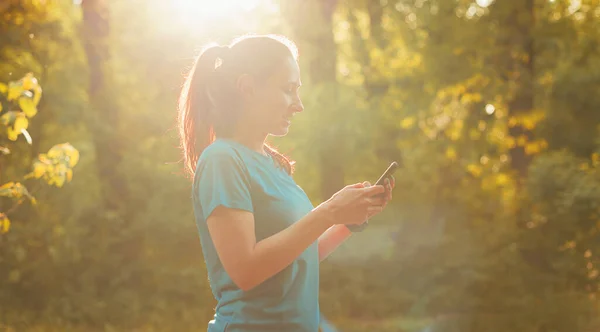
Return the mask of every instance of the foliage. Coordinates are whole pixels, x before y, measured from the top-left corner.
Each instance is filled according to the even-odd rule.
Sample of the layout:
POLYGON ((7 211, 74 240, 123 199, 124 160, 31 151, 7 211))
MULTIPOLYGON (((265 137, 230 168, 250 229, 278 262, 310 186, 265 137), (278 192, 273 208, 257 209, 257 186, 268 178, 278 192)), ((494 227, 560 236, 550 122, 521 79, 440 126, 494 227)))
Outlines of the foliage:
MULTIPOLYGON (((32 144, 32 139, 27 130, 30 121, 38 112, 37 107, 41 98, 42 90, 37 80, 32 73, 28 73, 18 81, 12 81, 7 84, 0 83, 0 91, 3 100, 0 106, 1 115, 0 120, 8 140, 14 142, 22 135, 26 139, 27 143, 32 144)), ((46 154, 40 154, 33 165, 33 172, 23 175, 23 180, 31 178, 42 179, 49 185, 60 187, 72 180, 73 168, 77 163, 79 158, 79 152, 68 143, 53 146, 46 154)), ((36 204, 36 200, 24 184, 17 182, 11 181, 0 186, 0 197, 7 197, 16 201, 12 207, 0 213, 0 233, 8 233, 12 221, 7 217, 27 198, 32 204, 36 204)), ((0 149, 5 156, 12 150, 3 145, 0 149)))
POLYGON ((300 53, 305 111, 295 117, 289 136, 271 140, 298 163, 295 178, 317 205, 334 182, 374 181, 391 160, 402 162, 392 205, 363 233, 354 236, 321 266, 321 304, 323 312, 345 331, 577 331, 594 330, 598 315, 599 152, 598 80, 600 3, 596 0, 458 1, 309 1, 313 7, 293 7, 308 2, 288 1, 277 11, 265 4, 233 17, 207 17, 200 8, 188 11, 188 21, 171 1, 89 1, 107 6, 87 17, 73 1, 14 1, 0 7, 2 40, 0 51, 2 110, 0 231, 12 230, 0 238, 0 323, 20 331, 34 325, 41 330, 193 330, 206 325, 214 310, 190 204, 190 184, 182 175, 174 120, 177 95, 183 73, 201 44, 214 40, 222 42, 248 31, 286 33, 298 40, 300 53), (388 241, 393 244, 362 260, 347 257, 388 241), (37 201, 36 209, 11 210, 7 203, 37 201), (315 20, 309 9, 325 15, 331 9, 331 20, 315 20), (46 190, 29 189, 46 182, 46 190), (73 166, 78 165, 78 175, 72 179, 73 166), (335 72, 324 72, 334 63, 335 72), (101 84, 93 80, 101 73, 101 84))

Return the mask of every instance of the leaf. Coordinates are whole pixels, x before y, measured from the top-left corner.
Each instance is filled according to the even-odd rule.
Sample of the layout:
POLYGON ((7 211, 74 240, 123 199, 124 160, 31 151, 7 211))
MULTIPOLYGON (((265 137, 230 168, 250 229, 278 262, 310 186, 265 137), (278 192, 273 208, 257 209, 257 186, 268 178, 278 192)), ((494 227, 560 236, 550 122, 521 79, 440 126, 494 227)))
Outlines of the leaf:
POLYGON ((496 176, 496 183, 498 186, 502 186, 507 185, 510 179, 507 174, 501 173, 496 176))
POLYGON ((1 153, 5 155, 10 154, 10 150, 8 148, 1 146, 0 147, 0 153, 1 153))
POLYGON ((22 79, 22 85, 24 90, 29 90, 34 89, 37 85, 38 87, 38 82, 36 78, 34 77, 32 73, 27 73, 22 79))
POLYGON ((8 232, 10 228, 10 221, 6 215, 7 214, 1 213, 0 214, 0 234, 4 234, 8 232))
MULTIPOLYGON (((28 126, 29 122, 27 118, 22 114, 24 113, 18 113, 14 121, 13 126, 8 128, 7 130, 8 138, 13 141, 17 140, 19 134, 23 133, 23 129, 24 131, 28 126)), ((31 138, 29 137, 28 141, 28 143, 31 138)), ((29 135, 28 132, 26 136, 30 136, 29 135)))
POLYGON ((24 90, 20 84, 11 82, 9 85, 8 89, 7 100, 10 101, 15 100, 20 97, 24 90))
POLYGON ((0 123, 2 123, 4 125, 8 126, 13 124, 18 114, 19 113, 14 111, 10 111, 8 112, 7 112, 0 117, 0 123))
POLYGON ((34 199, 25 186, 20 183, 16 183, 11 181, 11 182, 6 183, 0 187, 0 196, 8 197, 18 199, 24 196, 31 200, 34 199))
POLYGON ((57 174, 58 175, 53 176, 52 181, 52 183, 56 185, 59 188, 63 187, 63 186, 65 182, 65 176, 57 174))
POLYGON ((15 131, 20 132, 21 132, 22 129, 27 129, 28 127, 29 122, 27 118, 20 113, 16 118, 13 125, 15 131))
POLYGON ((413 117, 405 117, 400 123, 401 128, 405 129, 409 129, 410 128, 414 125, 415 121, 415 118, 413 117))
POLYGON ((473 176, 478 177, 480 176, 482 172, 482 168, 478 165, 474 164, 469 164, 467 167, 467 171, 473 175, 473 176))
POLYGON ((36 161, 33 166, 33 173, 32 171, 33 177, 38 179, 42 177, 45 174, 47 170, 47 166, 45 163, 38 161, 36 161))
POLYGON ((15 131, 12 127, 10 127, 7 129, 7 133, 8 139, 12 141, 16 141, 18 137, 19 133, 20 132, 15 131))
POLYGON ((446 151, 446 156, 448 159, 453 161, 457 159, 457 155, 456 150, 452 147, 448 147, 446 151))
POLYGON ((37 114, 37 110, 36 106, 31 98, 24 97, 20 97, 22 98, 19 98, 19 105, 21 109, 27 117, 31 118, 37 114))
POLYGON ((0 93, 5 94, 6 94, 8 90, 8 86, 4 83, 0 83, 0 93))

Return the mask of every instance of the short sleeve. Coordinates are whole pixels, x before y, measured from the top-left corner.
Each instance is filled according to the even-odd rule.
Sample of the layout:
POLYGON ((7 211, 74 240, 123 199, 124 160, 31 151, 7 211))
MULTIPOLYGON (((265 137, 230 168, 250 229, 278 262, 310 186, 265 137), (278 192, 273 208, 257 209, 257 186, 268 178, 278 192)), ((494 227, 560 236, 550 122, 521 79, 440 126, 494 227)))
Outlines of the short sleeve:
POLYGON ((219 150, 202 157, 198 165, 198 171, 197 192, 204 220, 208 218, 215 208, 222 206, 253 212, 253 208, 250 191, 250 186, 249 175, 240 157, 234 151, 219 150))

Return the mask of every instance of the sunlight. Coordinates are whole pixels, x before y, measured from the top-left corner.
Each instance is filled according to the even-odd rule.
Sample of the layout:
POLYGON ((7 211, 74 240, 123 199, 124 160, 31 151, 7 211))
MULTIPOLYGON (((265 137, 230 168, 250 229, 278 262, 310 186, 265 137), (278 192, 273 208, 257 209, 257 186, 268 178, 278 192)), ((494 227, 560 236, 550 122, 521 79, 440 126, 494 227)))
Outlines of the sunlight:
POLYGON ((187 21, 191 21, 201 19, 213 19, 228 16, 232 14, 251 10, 255 8, 260 4, 261 0, 222 0, 218 1, 198 0, 173 0, 172 4, 176 9, 181 18, 187 21))

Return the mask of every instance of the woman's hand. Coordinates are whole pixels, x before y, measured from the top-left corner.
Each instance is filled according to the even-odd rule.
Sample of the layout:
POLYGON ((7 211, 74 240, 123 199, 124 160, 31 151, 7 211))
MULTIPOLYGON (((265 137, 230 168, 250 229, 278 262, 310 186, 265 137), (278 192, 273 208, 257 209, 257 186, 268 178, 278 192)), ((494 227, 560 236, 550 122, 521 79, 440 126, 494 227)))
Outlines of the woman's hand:
MULTIPOLYGON (((370 214, 368 217, 370 218, 382 211, 387 205, 390 200, 391 202, 393 189, 395 186, 395 178, 391 175, 390 178, 386 178, 383 185, 385 189, 385 192, 378 196, 382 198, 381 203, 381 210, 377 211, 373 214, 370 214)), ((366 182, 363 182, 364 187, 370 187, 371 185, 368 181, 364 181, 366 182)))
POLYGON ((347 186, 336 193, 329 199, 322 203, 322 207, 329 212, 331 224, 360 224, 367 220, 370 216, 375 215, 382 210, 386 201, 385 193, 386 189, 384 185, 373 186, 367 185, 368 181, 347 186), (376 196, 383 194, 383 196, 376 196))

